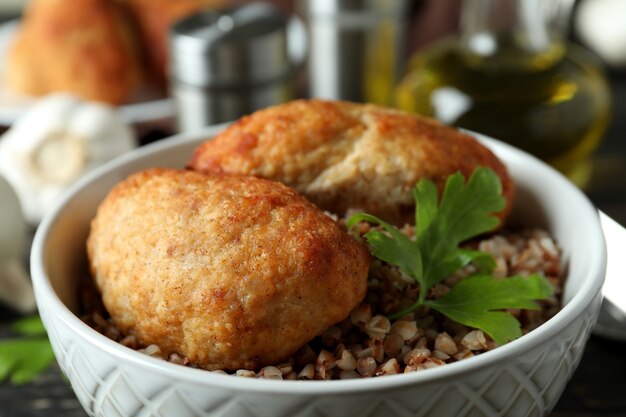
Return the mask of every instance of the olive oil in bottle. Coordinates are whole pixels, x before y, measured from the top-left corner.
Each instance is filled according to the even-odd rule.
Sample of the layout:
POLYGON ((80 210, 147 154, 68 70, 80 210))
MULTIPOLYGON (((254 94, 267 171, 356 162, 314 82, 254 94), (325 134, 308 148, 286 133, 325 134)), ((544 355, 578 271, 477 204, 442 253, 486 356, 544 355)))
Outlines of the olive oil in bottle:
POLYGON ((489 135, 532 153, 563 172, 579 185, 584 185, 590 174, 589 156, 598 145, 610 119, 610 94, 606 79, 595 59, 588 52, 564 40, 565 22, 569 14, 569 0, 465 0, 463 5, 460 37, 439 42, 412 57, 408 72, 396 90, 396 104, 402 109, 437 118, 443 122, 489 135))

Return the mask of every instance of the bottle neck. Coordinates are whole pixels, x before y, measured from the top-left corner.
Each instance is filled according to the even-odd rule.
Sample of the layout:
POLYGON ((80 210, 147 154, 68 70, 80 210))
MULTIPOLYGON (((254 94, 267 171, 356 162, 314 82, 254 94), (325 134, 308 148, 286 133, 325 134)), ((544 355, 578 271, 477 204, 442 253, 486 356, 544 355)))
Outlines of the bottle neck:
POLYGON ((550 67, 562 59, 565 52, 565 38, 570 14, 574 0, 464 0, 461 15, 461 52, 468 65, 490 69, 520 71, 539 71, 550 67))

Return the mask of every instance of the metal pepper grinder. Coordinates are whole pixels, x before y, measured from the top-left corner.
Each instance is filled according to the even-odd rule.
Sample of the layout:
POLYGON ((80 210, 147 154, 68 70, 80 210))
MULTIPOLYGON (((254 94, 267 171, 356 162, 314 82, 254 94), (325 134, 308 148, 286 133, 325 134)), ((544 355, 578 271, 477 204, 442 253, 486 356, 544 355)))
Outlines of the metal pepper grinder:
POLYGON ((391 104, 392 93, 398 80, 404 70, 405 56, 405 39, 407 35, 409 0, 297 0, 297 10, 307 23, 309 48, 308 64, 309 96, 322 98, 372 102, 386 105, 391 104))
POLYGON ((215 124, 232 121, 244 115, 264 107, 284 102, 294 98, 294 68, 289 56, 287 36, 288 18, 276 7, 263 3, 252 3, 246 5, 218 10, 204 11, 187 17, 173 25, 170 35, 171 50, 170 67, 171 91, 178 108, 178 126, 180 131, 188 131, 215 124))

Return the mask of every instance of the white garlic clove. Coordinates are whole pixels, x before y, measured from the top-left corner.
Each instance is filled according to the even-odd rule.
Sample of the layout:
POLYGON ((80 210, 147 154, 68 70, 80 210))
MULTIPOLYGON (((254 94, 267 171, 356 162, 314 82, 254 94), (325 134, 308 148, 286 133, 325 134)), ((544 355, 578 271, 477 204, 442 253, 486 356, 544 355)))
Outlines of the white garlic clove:
POLYGON ((23 217, 19 202, 15 193, 10 185, 0 175, 0 298, 0 302, 8 305, 21 312, 32 312, 35 308, 35 301, 30 278, 26 272, 24 266, 25 261, 24 256, 26 250, 28 229, 27 225, 23 217))
POLYGON ((35 311, 36 305, 34 294, 30 278, 20 260, 14 259, 3 265, 0 269, 0 302, 22 313, 30 313, 35 311))

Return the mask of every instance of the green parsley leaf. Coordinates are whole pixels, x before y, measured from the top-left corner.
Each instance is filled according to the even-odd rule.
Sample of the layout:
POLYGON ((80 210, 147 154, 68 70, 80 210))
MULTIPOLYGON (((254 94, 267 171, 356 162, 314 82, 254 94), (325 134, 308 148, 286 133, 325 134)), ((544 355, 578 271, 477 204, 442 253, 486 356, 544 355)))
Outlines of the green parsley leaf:
MULTIPOLYGON (((459 248, 460 242, 493 229, 499 224, 499 219, 491 214, 504 208, 505 201, 501 194, 501 186, 498 175, 488 168, 477 168, 465 185, 462 174, 457 173, 448 177, 441 202, 439 204, 436 185, 428 180, 421 180, 413 190, 416 206, 416 238, 414 242, 393 226, 374 216, 367 214, 357 214, 348 219, 347 226, 351 227, 362 221, 382 226, 385 232, 371 231, 365 234, 373 255, 390 264, 398 266, 404 273, 416 279, 424 291, 420 291, 418 305, 423 303, 428 289, 473 261, 483 271, 491 272, 495 264, 491 256, 486 253, 459 248)), ((409 310, 418 307, 414 305, 409 310)))
POLYGON ((0 382, 10 378, 10 381, 15 384, 24 384, 31 381, 38 375, 49 367, 54 362, 54 354, 42 323, 38 316, 23 319, 18 321, 13 324, 13 329, 18 333, 25 337, 0 341, 0 382))
POLYGON ((433 199, 437 198, 433 191, 421 192, 425 185, 419 183, 416 189, 416 224, 424 222, 427 226, 419 226, 421 233, 416 234, 416 241, 420 251, 423 263, 423 277, 417 280, 422 287, 429 288, 468 264, 476 258, 484 260, 484 256, 474 251, 461 250, 458 246, 461 242, 494 229, 499 223, 499 219, 492 214, 504 209, 505 201, 501 194, 502 190, 498 175, 488 168, 477 168, 465 185, 462 174, 457 173, 448 177, 440 204, 435 214, 432 213, 433 199), (422 198, 427 199, 425 210, 422 198))
POLYGON ((35 315, 35 316, 26 317, 19 320, 13 323, 12 326, 12 330, 21 335, 28 336, 44 336, 47 334, 42 322, 39 316, 35 315))
POLYGON ((429 306, 458 322, 484 331, 500 344, 520 336, 520 324, 511 314, 503 310, 514 308, 537 308, 533 300, 544 299, 552 295, 552 285, 544 278, 536 274, 528 278, 516 277, 499 280, 489 275, 495 266, 494 258, 488 253, 458 247, 462 242, 494 229, 499 225, 499 219, 493 214, 505 208, 506 200, 501 196, 502 188, 498 175, 490 169, 481 167, 476 169, 467 182, 459 172, 447 178, 440 202, 435 184, 427 180, 420 180, 413 190, 416 205, 415 222, 415 241, 409 238, 393 226, 374 216, 367 214, 357 214, 348 219, 347 224, 349 228, 363 221, 382 226, 382 230, 372 230, 364 235, 374 256, 398 268, 419 283, 420 292, 414 304, 389 316, 393 319, 411 312, 421 306, 429 306), (466 278, 450 290, 447 295, 437 300, 426 300, 429 288, 471 263, 477 266, 481 274, 466 278))
POLYGON ((414 242, 393 226, 374 216, 367 214, 356 214, 348 220, 347 224, 349 228, 362 221, 366 221, 375 224, 380 224, 391 237, 379 231, 370 231, 364 235, 370 245, 373 255, 386 262, 397 266, 406 274, 412 277, 422 276, 422 265, 420 253, 414 242))
POLYGON ((462 324, 485 331, 500 345, 521 336, 520 323, 509 313, 497 310, 514 308, 527 309, 539 309, 538 305, 534 301, 550 297, 553 293, 553 287, 545 278, 536 274, 527 277, 517 276, 502 279, 498 279, 488 275, 473 275, 462 280, 456 285, 442 298, 435 300, 426 300, 424 304, 433 308, 455 321, 462 324))

